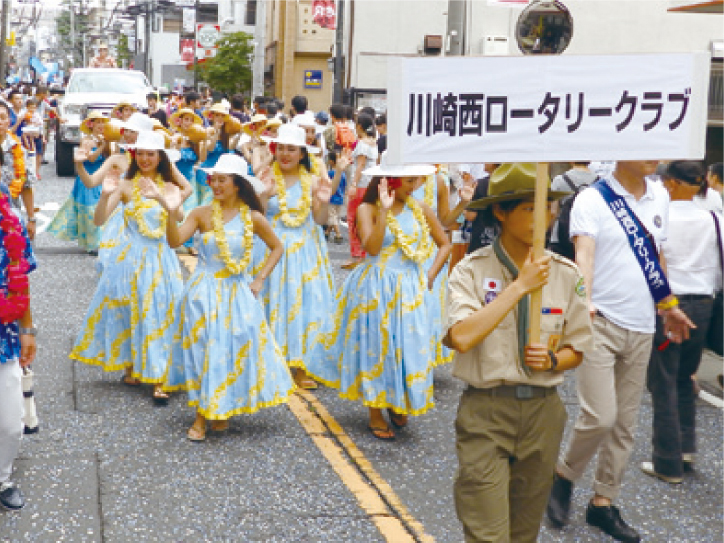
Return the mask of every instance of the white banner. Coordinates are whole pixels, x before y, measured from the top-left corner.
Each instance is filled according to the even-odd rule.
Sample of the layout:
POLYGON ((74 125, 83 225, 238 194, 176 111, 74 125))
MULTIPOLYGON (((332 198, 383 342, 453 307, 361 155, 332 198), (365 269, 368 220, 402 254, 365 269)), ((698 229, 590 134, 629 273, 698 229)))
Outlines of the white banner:
POLYGON ((704 159, 710 58, 708 53, 650 55, 486 57, 466 58, 393 58, 389 60, 388 115, 388 145, 391 161, 400 163, 541 162, 588 160, 615 160, 704 159))
POLYGON ((182 24, 183 32, 190 33, 195 31, 196 19, 196 14, 195 9, 190 9, 184 8, 182 11, 182 24))

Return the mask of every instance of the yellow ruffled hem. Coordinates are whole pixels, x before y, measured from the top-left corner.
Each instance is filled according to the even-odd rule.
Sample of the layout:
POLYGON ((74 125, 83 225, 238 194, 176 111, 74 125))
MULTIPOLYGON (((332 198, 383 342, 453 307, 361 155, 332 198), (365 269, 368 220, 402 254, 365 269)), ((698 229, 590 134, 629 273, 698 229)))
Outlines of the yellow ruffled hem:
POLYGON ((223 414, 215 414, 198 407, 198 400, 191 401, 187 402, 189 406, 196 407, 197 412, 203 416, 208 420, 227 420, 231 417, 244 414, 251 415, 263 409, 284 404, 288 402, 288 397, 296 390, 296 386, 293 386, 287 393, 286 395, 281 397, 276 394, 274 399, 268 402, 262 402, 258 403, 252 407, 243 407, 232 410, 223 414))
MULTIPOLYGON (((366 400, 362 400, 362 404, 368 408, 387 409, 392 409, 396 414, 405 415, 418 416, 426 413, 430 409, 434 407, 434 402, 429 400, 424 407, 416 410, 407 409, 407 408, 402 409, 398 406, 383 400, 377 402, 373 402, 366 400)), ((340 397, 352 401, 359 401, 361 398, 358 391, 351 393, 340 393, 340 397)), ((433 394, 429 394, 430 397, 433 394)))
POLYGON ((301 359, 297 359, 293 360, 289 360, 287 361, 287 365, 291 368, 298 368, 303 369, 306 373, 306 365, 305 365, 303 360, 301 359))
MULTIPOLYGON (((93 366, 101 367, 106 372, 112 372, 124 370, 129 367, 133 367, 133 363, 127 362, 119 364, 106 365, 106 363, 102 360, 85 358, 74 353, 70 353, 69 358, 93 366)), ((146 378, 141 374, 134 372, 132 372, 130 376, 144 384, 148 384, 155 385, 163 383, 163 378, 153 380, 146 378)))
POLYGON ((318 382, 324 386, 329 388, 340 389, 340 381, 331 382, 333 381, 328 381, 317 376, 311 373, 307 370, 304 371, 307 371, 307 376, 318 382))

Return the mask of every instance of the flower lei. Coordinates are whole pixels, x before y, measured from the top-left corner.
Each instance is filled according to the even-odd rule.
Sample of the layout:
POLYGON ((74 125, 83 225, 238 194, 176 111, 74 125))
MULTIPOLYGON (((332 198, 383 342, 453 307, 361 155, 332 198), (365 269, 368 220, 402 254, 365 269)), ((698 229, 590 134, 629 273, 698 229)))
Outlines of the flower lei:
POLYGON ((299 168, 299 173, 302 195, 298 208, 289 210, 287 206, 286 194, 286 186, 284 181, 284 177, 279 167, 278 163, 274 163, 273 171, 279 203, 281 218, 285 226, 290 227, 299 227, 305 222, 311 210, 312 198, 311 192, 312 176, 303 166, 299 168), (297 217, 292 217, 290 213, 295 213, 297 217))
MULTIPOLYGON (((144 202, 140 191, 140 187, 138 182, 141 176, 140 172, 133 177, 132 184, 133 182, 132 196, 133 208, 126 208, 126 214, 134 219, 138 225, 139 231, 143 236, 153 239, 159 239, 165 234, 166 230, 167 213, 164 209, 162 212, 159 226, 154 230, 150 230, 144 219, 143 210, 154 205, 152 202, 144 202)), ((164 181, 160 174, 157 174, 155 181, 159 187, 163 187, 164 181)))
POLYGON ((7 325, 21 318, 29 306, 28 288, 29 284, 27 273, 31 267, 25 258, 26 240, 22 233, 22 228, 19 220, 10 207, 8 199, 5 195, 0 195, 0 228, 3 233, 3 247, 9 257, 9 263, 6 269, 7 275, 7 294, 0 293, 0 322, 7 325))
POLYGON ((406 235, 402 230, 397 219, 390 210, 387 214, 387 222, 390 230, 393 234, 395 238, 395 243, 406 257, 418 264, 424 263, 432 253, 433 248, 429 228, 422 209, 415 199, 408 197, 405 203, 411 210, 414 217, 420 228, 416 237, 406 235), (416 243, 418 248, 414 249, 412 247, 416 243))
POLYGON ((228 271, 233 274, 239 274, 247 268, 250 262, 252 254, 251 249, 254 235, 252 218, 248 206, 242 202, 239 208, 239 215, 244 227, 244 233, 242 247, 244 255, 240 260, 236 262, 232 260, 225 232, 221 206, 218 200, 212 200, 212 223, 214 235, 221 259, 224 263, 228 271))
POLYGON ((14 135, 10 135, 14 142, 12 149, 14 177, 12 182, 9 185, 9 190, 12 197, 17 198, 20 194, 26 181, 26 175, 25 156, 19 139, 14 135))

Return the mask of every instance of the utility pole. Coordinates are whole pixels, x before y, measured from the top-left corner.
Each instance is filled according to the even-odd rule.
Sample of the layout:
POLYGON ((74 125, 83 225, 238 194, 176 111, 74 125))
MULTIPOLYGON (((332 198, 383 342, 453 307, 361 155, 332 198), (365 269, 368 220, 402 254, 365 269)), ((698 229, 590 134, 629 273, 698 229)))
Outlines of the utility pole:
POLYGON ((193 88, 196 92, 197 89, 198 81, 197 67, 198 41, 197 33, 198 25, 199 0, 195 0, 194 7, 194 18, 193 41, 194 39, 193 48, 193 88))
POLYGON ((73 0, 70 0, 69 4, 70 16, 70 29, 71 51, 71 59, 69 68, 75 67, 75 26, 74 7, 73 0))
POLYGON ((264 96, 264 80, 266 27, 266 1, 262 0, 256 3, 255 38, 255 46, 253 68, 252 99, 257 96, 264 96))
POLYGON ((144 70, 149 81, 151 80, 151 61, 150 56, 151 48, 150 44, 151 36, 151 20, 153 9, 153 1, 145 3, 145 16, 144 20, 145 42, 145 65, 144 70))
POLYGON ((344 32, 344 20, 345 0, 338 0, 338 6, 336 24, 335 46, 334 75, 333 103, 342 103, 344 85, 343 80, 344 59, 343 58, 344 32))
POLYGON ((7 71, 7 60, 8 56, 7 51, 7 30, 10 7, 10 0, 2 0, 2 11, 0 15, 0 81, 4 84, 7 71))

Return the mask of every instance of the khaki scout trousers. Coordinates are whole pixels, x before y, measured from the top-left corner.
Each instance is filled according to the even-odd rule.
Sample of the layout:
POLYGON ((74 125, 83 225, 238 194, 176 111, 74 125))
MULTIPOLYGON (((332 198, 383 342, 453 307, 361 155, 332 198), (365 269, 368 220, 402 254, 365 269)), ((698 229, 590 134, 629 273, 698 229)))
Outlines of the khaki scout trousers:
POLYGON ((574 481, 581 477, 592 457, 598 452, 598 462, 593 488, 595 494, 614 500, 619 494, 623 477, 634 443, 634 433, 652 345, 653 334, 639 333, 622 328, 597 314, 593 320, 594 349, 586 353, 576 373, 580 412, 564 459, 558 466, 559 471, 566 479, 574 481))
POLYGON ((456 420, 456 440, 459 469, 454 485, 454 495, 457 514, 463 525, 466 542, 534 543, 537 539, 543 513, 547 502, 566 419, 566 412, 558 395, 554 393, 546 397, 524 400, 488 396, 478 389, 468 388, 462 395, 456 420))

